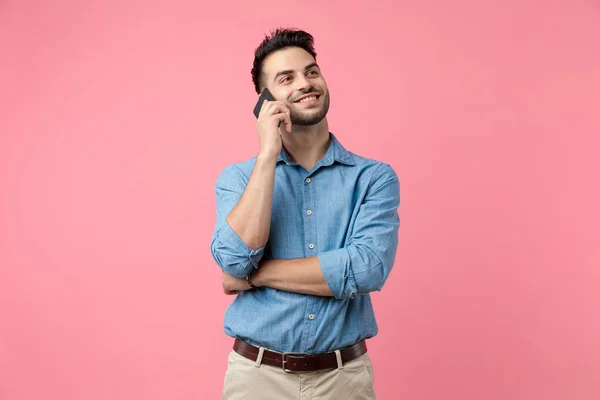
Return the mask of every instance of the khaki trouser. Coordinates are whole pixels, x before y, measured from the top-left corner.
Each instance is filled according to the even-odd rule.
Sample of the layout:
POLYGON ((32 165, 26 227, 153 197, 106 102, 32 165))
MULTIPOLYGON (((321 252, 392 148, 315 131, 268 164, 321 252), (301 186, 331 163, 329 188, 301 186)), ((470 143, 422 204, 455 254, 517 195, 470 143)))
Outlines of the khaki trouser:
POLYGON ((242 356, 232 350, 229 354, 227 370, 225 374, 222 400, 349 400, 372 400, 376 398, 373 388, 374 376, 371 362, 367 353, 345 364, 341 368, 299 373, 288 373, 279 368, 257 363, 242 356))

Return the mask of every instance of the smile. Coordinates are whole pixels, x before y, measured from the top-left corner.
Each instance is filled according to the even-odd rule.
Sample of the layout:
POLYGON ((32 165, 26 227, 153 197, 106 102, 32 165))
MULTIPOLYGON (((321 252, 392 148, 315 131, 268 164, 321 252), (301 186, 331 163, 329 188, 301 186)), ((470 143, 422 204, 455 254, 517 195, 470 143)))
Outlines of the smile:
POLYGON ((304 97, 297 101, 294 102, 296 103, 311 103, 316 102, 319 96, 317 95, 312 95, 310 96, 304 97))

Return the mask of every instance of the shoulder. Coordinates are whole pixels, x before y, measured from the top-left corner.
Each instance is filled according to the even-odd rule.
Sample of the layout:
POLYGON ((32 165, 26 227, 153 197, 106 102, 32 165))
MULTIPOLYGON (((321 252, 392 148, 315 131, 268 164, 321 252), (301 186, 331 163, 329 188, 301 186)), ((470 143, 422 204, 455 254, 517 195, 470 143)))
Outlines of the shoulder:
POLYGON ((229 164, 222 169, 219 174, 216 182, 218 186, 231 184, 232 182, 239 183, 247 184, 252 171, 256 162, 256 156, 252 158, 242 162, 229 164))
POLYGON ((351 152, 349 152, 351 155, 358 168, 368 176, 371 184, 379 182, 387 182, 394 181, 398 182, 399 180, 398 176, 393 167, 389 163, 374 159, 361 156, 351 152))

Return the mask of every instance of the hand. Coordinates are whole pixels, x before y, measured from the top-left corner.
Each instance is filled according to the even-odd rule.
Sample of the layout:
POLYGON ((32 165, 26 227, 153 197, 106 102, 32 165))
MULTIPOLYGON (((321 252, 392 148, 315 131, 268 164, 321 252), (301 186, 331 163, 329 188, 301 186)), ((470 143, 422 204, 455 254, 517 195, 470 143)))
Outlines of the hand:
POLYGON ((246 280, 247 279, 240 279, 232 276, 224 272, 222 274, 222 284, 223 290, 226 295, 235 295, 242 291, 251 289, 246 280))
POLYGON ((283 123, 287 132, 290 133, 292 128, 290 116, 290 111, 281 101, 269 101, 265 100, 262 105, 257 122, 257 129, 260 139, 260 153, 267 156, 278 157, 281 151, 282 145, 281 133, 278 126, 283 123))

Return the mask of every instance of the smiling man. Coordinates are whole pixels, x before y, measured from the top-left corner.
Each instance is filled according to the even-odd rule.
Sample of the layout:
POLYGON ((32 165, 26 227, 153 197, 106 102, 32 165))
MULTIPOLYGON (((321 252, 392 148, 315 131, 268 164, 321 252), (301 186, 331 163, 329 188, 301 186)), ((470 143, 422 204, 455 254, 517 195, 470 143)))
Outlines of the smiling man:
POLYGON ((216 182, 217 214, 211 249, 214 258, 222 270, 222 284, 225 294, 237 295, 225 314, 225 334, 235 338, 224 380, 223 399, 265 400, 276 399, 375 399, 373 370, 364 340, 376 335, 378 330, 369 292, 381 290, 393 267, 398 243, 400 189, 398 177, 388 164, 359 156, 346 150, 330 131, 326 117, 330 103, 329 89, 316 59, 312 35, 300 30, 278 29, 265 38, 255 52, 252 77, 257 94, 267 87, 275 99, 262 104, 256 127, 260 143, 258 155, 245 162, 226 166, 216 182))

